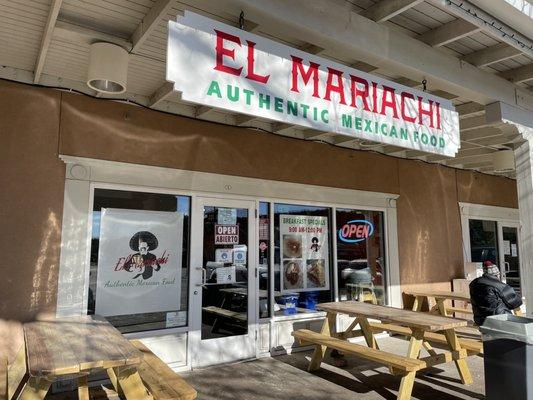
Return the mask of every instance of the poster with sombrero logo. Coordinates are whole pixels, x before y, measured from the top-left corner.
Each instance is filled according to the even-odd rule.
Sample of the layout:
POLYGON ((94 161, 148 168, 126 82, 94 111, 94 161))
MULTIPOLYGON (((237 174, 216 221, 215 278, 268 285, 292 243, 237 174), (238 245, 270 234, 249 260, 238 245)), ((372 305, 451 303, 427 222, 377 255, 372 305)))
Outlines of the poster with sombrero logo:
POLYGON ((104 316, 111 316, 180 310, 181 271, 182 267, 182 248, 183 214, 176 212, 163 212, 105 208, 102 212, 101 217, 95 313, 104 316))

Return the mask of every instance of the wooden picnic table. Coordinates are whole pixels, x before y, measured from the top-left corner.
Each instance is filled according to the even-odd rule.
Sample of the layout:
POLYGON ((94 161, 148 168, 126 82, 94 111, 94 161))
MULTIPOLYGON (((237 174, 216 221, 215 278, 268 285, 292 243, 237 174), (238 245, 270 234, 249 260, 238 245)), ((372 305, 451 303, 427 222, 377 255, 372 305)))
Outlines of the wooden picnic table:
POLYGON ((450 316, 450 313, 457 313, 472 314, 471 309, 461 307, 457 307, 454 305, 448 308, 445 303, 447 301, 458 301, 464 304, 471 304, 470 294, 468 293, 445 291, 422 290, 422 291, 416 290, 418 291, 406 291, 403 293, 414 297, 414 300, 412 308, 413 311, 420 311, 422 307, 425 298, 429 302, 429 298, 434 298, 436 303, 436 308, 439 314, 443 316, 450 316))
MULTIPOLYGON (((410 399, 416 371, 436 365, 453 361, 456 365, 463 384, 472 384, 472 378, 465 359, 469 354, 467 350, 462 347, 462 343, 471 343, 457 339, 455 328, 467 326, 467 321, 436 315, 354 301, 346 301, 319 304, 316 309, 327 312, 320 334, 314 332, 302 330, 293 332, 293 336, 297 337, 304 343, 310 343, 315 345, 315 350, 309 366, 310 371, 318 369, 328 347, 344 352, 355 354, 389 366, 390 371, 394 373, 401 369, 402 378, 397 400, 410 399), (408 336, 410 341, 406 357, 386 352, 380 350, 374 333, 383 331, 398 332, 408 336), (334 328, 337 314, 343 314, 356 318, 344 332, 335 333, 334 328), (346 341, 353 336, 363 336, 366 341, 368 348, 346 341), (449 351, 438 353, 432 348, 430 341, 436 341, 447 346, 449 351), (429 352, 429 357, 420 358, 422 346, 429 352), (369 319, 382 321, 380 323, 369 322, 369 319), (359 330, 354 330, 359 325, 359 330)), ((475 350, 471 354, 477 354, 475 350)))
POLYGON ((117 391, 121 389, 127 399, 152 399, 142 382, 137 369, 142 360, 142 353, 137 349, 116 329, 102 317, 94 316, 77 316, 65 318, 49 318, 25 324, 24 329, 29 379, 19 398, 23 400, 30 400, 43 399, 53 381, 76 378, 78 382, 78 395, 81 400, 89 399, 87 380, 88 375, 96 371, 106 370, 117 391))

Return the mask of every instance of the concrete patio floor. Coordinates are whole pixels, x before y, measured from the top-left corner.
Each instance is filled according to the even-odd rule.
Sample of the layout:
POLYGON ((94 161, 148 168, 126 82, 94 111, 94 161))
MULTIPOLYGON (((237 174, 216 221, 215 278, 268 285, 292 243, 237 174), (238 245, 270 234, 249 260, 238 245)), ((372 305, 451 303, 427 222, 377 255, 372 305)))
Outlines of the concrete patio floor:
MULTIPOLYGON (((185 373, 180 373, 198 392, 198 400, 265 400, 270 399, 297 400, 354 400, 395 400, 400 383, 400 378, 390 375, 387 368, 354 356, 345 356, 348 364, 345 368, 332 367, 332 360, 328 355, 320 370, 313 373, 306 372, 311 352, 298 352, 289 355, 285 355, 200 369, 185 373)), ((484 399, 484 382, 483 359, 478 356, 466 359, 475 382, 470 386, 461 385, 454 363, 444 364, 418 373, 414 386, 412 399, 429 400, 484 399)), ((406 354, 408 342, 399 338, 384 337, 378 340, 381 349, 399 354, 406 354)), ((91 388, 90 394, 91 400, 113 399, 120 400, 114 392, 105 387, 91 388)), ((58 400, 68 400, 77 398, 75 392, 47 396, 47 398, 58 400)))
MULTIPOLYGON (((390 375, 387 368, 354 356, 347 356, 348 367, 344 368, 336 368, 331 365, 331 358, 327 357, 320 370, 314 373, 306 372, 311 352, 300 352, 292 354, 196 370, 181 375, 199 392, 198 400, 256 400, 277 399, 298 400, 302 399, 317 400, 333 399, 338 400, 358 399, 365 400, 395 400, 401 379, 390 375)), ((474 381, 472 385, 466 386, 461 384, 454 363, 443 364, 419 373, 415 383, 412 398, 422 400, 484 399, 484 385, 483 358, 476 356, 467 359, 474 381)), ((384 338, 379 340, 380 349, 406 355, 408 342, 398 338, 384 338)))

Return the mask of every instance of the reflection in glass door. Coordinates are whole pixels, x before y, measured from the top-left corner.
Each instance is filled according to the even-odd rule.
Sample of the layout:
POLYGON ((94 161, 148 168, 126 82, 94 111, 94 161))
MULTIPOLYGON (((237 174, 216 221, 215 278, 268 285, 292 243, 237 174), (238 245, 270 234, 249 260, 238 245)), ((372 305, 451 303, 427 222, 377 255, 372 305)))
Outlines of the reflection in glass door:
POLYGON ((192 342, 192 361, 193 367, 223 363, 254 357, 255 353, 256 291, 256 233, 255 202, 200 198, 195 205, 195 217, 193 223, 194 254, 193 259, 193 313, 196 317, 193 323, 192 342))
POLYGON ((244 208, 230 208, 211 206, 204 206, 203 262, 202 319, 202 327, 201 336, 202 340, 214 338, 246 334, 248 330, 248 227, 249 210, 244 208))
POLYGON ((518 294, 521 293, 520 270, 519 257, 518 228, 516 227, 502 225, 502 249, 503 261, 503 278, 505 279, 506 283, 513 287, 518 294))

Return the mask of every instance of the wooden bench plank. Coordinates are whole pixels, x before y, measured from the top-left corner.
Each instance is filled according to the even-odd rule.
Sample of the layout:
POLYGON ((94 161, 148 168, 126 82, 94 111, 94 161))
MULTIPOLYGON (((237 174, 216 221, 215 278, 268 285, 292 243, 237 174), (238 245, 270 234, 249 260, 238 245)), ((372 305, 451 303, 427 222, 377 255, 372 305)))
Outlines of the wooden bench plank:
POLYGON ((463 308, 457 307, 446 307, 446 311, 456 313, 469 314, 473 314, 473 311, 470 309, 463 308))
POLYGON ((207 307, 203 307, 202 310, 208 312, 224 317, 234 319, 241 321, 247 321, 247 314, 243 312, 237 312, 229 310, 214 306, 209 306, 207 307))
POLYGON ((340 351, 344 353, 354 354, 366 359, 386 365, 402 371, 410 372, 419 370, 425 367, 425 363, 419 360, 401 356, 346 341, 317 333, 313 331, 303 329, 292 332, 292 336, 300 340, 340 351))
POLYGON ((0 357, 0 400, 7 400, 8 386, 8 373, 7 375, 8 367, 8 362, 7 357, 0 357))
POLYGON ((152 394, 156 400, 169 400, 173 399, 182 400, 191 400, 196 399, 197 395, 196 390, 177 374, 166 364, 153 353, 141 342, 137 340, 130 341, 143 355, 143 359, 138 368, 139 373, 144 384, 152 394))
MULTIPOLYGON (((410 328, 391 324, 375 323, 371 323, 371 328, 376 332, 382 332, 386 331, 402 335, 410 336, 412 332, 410 328)), ((476 353, 483 354, 483 346, 482 342, 470 339, 464 339, 458 339, 461 347, 471 352, 476 353)), ((448 343, 444 334, 435 333, 431 332, 426 332, 424 335, 424 340, 437 343, 446 344, 448 343)))

